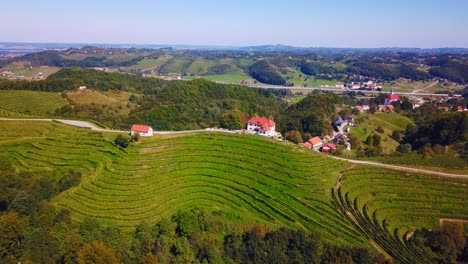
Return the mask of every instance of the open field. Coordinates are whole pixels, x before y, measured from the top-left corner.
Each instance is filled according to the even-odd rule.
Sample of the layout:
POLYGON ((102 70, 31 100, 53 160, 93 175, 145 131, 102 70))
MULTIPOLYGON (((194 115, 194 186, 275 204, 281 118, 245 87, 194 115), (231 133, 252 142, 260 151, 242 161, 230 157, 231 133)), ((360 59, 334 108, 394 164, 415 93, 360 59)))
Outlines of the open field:
POLYGON ((180 210, 185 210, 197 206, 209 211, 222 211, 243 222, 257 221, 274 227, 285 226, 320 233, 324 239, 336 244, 371 247, 372 240, 396 259, 418 260, 418 256, 408 250, 401 240, 403 235, 417 227, 435 228, 441 218, 468 219, 467 179, 456 179, 416 174, 351 164, 330 159, 321 154, 311 152, 283 142, 279 142, 258 136, 203 132, 142 138, 139 142, 124 150, 118 148, 111 143, 116 135, 90 131, 53 122, 0 121, 0 146, 5 156, 9 157, 18 171, 28 171, 56 179, 71 169, 83 172, 84 176, 80 185, 58 196, 54 202, 58 208, 70 208, 74 219, 81 221, 86 217, 96 217, 103 223, 114 223, 130 231, 143 220, 155 222, 180 210))
POLYGON ((37 116, 45 116, 59 108, 69 103, 67 100, 61 97, 60 93, 13 90, 0 90, 0 116, 5 117, 21 117, 22 115, 37 116))
POLYGON ((174 58, 170 55, 165 55, 161 56, 156 59, 144 59, 140 61, 135 65, 130 66, 126 67, 121 67, 121 70, 125 70, 129 71, 130 70, 149 71, 154 70, 157 72, 157 69, 162 65, 166 63, 172 58, 174 58))

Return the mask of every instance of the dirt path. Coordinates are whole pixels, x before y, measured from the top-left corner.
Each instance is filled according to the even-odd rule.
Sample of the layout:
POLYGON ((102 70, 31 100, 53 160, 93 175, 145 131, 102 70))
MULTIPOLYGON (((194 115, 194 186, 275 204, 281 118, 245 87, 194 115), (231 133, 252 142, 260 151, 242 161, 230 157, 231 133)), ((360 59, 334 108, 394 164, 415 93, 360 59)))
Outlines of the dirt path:
MULTIPOLYGON (((29 118, 31 119, 23 118, 0 118, 0 121, 36 121, 49 122, 56 121, 65 124, 78 127, 88 128, 94 131, 104 132, 123 133, 129 133, 129 130, 114 130, 101 128, 89 122, 85 121, 74 120, 58 119, 36 118, 29 118)), ((240 131, 233 130, 217 129, 205 129, 203 130, 196 130, 174 131, 153 131, 153 134, 162 135, 168 135, 179 134, 199 132, 214 132, 235 133, 239 133, 240 131)))
POLYGON ((328 157, 339 160, 346 161, 357 164, 361 164, 375 166, 393 169, 403 171, 411 172, 428 174, 446 177, 459 178, 468 178, 468 174, 456 174, 440 172, 427 170, 408 167, 395 165, 386 164, 375 162, 358 160, 354 160, 327 155, 328 157))

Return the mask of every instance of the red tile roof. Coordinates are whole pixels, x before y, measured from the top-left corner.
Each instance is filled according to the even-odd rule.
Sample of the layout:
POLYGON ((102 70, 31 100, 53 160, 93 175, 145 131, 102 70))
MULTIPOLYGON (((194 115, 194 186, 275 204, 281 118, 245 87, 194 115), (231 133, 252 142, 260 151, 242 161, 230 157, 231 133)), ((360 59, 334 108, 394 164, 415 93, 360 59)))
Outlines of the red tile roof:
POLYGON ((386 99, 389 100, 396 100, 401 101, 398 95, 394 94, 391 94, 387 96, 386 99))
POLYGON ((321 144, 322 143, 321 139, 317 136, 315 137, 314 137, 310 139, 309 140, 310 143, 314 146, 318 144, 321 144))
POLYGON ((131 131, 144 133, 148 133, 148 132, 150 128, 150 126, 134 124, 133 126, 132 124, 131 131))
POLYGON ((328 143, 330 144, 326 144, 322 147, 324 148, 328 148, 331 149, 336 150, 336 146, 334 144, 328 143))
POLYGON ((248 121, 247 123, 260 125, 259 129, 261 130, 268 131, 272 128, 271 127, 276 125, 276 123, 270 119, 265 117, 254 117, 249 120, 248 121))

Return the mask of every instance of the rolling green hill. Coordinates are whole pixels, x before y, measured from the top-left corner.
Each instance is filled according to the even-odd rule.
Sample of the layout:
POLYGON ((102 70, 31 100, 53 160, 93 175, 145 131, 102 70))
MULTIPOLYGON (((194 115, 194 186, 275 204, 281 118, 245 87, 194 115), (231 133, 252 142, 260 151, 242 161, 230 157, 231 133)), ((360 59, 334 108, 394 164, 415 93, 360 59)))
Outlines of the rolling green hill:
POLYGON ((81 172, 85 175, 80 185, 58 196, 53 202, 59 208, 69 208, 74 219, 81 221, 87 217, 95 217, 103 223, 115 224, 130 231, 143 220, 155 223, 160 219, 194 207, 201 207, 208 211, 222 211, 231 216, 233 221, 246 222, 260 222, 274 227, 285 226, 321 234, 324 239, 336 244, 371 247, 369 241, 377 245, 398 261, 416 263, 422 258, 403 243, 403 236, 416 228, 424 227, 433 228, 438 227, 440 217, 464 219, 468 218, 468 203, 466 196, 468 180, 444 178, 400 172, 371 167, 351 165, 284 143, 257 136, 202 132, 144 138, 123 151, 111 143, 116 134, 100 133, 52 122, 0 121, 0 144, 2 151, 13 163, 17 171, 29 171, 39 175, 48 175, 56 180, 71 169, 81 172))

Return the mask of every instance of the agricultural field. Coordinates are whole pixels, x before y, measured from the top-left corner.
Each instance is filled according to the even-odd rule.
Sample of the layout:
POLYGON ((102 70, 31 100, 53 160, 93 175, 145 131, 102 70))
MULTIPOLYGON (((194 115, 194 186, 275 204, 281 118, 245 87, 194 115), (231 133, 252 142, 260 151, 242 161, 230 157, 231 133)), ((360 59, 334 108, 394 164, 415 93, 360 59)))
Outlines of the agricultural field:
POLYGON ((45 116, 49 115, 59 108, 68 104, 67 100, 61 97, 61 93, 15 90, 0 90, 0 114, 3 117, 20 117, 24 115, 33 116, 45 116))
POLYGON ((186 72, 187 67, 189 67, 193 60, 191 58, 185 57, 180 57, 176 56, 171 59, 165 64, 160 67, 159 72, 161 74, 180 74, 186 72))
POLYGON ((156 59, 144 59, 140 61, 135 65, 130 66, 126 67, 121 67, 120 69, 124 71, 138 70, 139 71, 151 72, 153 70, 157 73, 158 68, 162 65, 166 63, 172 58, 174 58, 170 55, 165 55, 161 56, 156 59))
POLYGON ((425 257, 419 252, 409 250, 404 243, 404 238, 409 237, 415 229, 423 226, 430 229, 435 229, 441 225, 441 218, 452 218, 456 215, 465 220, 468 212, 468 202, 466 198, 468 194, 468 181, 464 179, 450 179, 441 177, 403 173, 384 169, 380 169, 361 166, 352 168, 343 173, 340 187, 333 191, 334 203, 338 209, 347 214, 348 218, 367 237, 379 245, 392 257, 400 262, 409 263, 420 263, 425 257))
POLYGON ((201 206, 208 212, 222 211, 238 222, 258 222, 274 227, 285 226, 319 233, 326 240, 335 244, 372 247, 371 243, 398 260, 415 263, 420 259, 417 254, 408 250, 402 238, 417 227, 437 228, 440 218, 468 219, 467 179, 455 179, 402 172, 345 163, 289 144, 257 136, 205 132, 158 136, 143 138, 126 149, 120 149, 112 143, 116 133, 101 133, 53 122, 4 121, 0 123, 0 144, 2 151, 12 162, 18 172, 24 171, 57 179, 60 175, 72 169, 84 173, 82 181, 78 186, 59 195, 53 202, 57 208, 70 208, 74 220, 81 221, 87 217, 95 217, 105 224, 115 224, 129 231, 142 221, 156 222, 163 217, 171 216, 177 211, 201 206))
POLYGON ((382 91, 386 92, 390 92, 392 90, 397 93, 409 93, 415 91, 415 92, 424 93, 451 92, 456 92, 464 89, 464 85, 455 85, 451 82, 443 83, 436 82, 431 80, 427 81, 412 81, 404 79, 399 79, 394 81, 385 83, 382 91))

